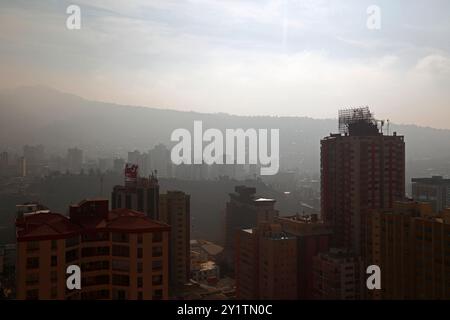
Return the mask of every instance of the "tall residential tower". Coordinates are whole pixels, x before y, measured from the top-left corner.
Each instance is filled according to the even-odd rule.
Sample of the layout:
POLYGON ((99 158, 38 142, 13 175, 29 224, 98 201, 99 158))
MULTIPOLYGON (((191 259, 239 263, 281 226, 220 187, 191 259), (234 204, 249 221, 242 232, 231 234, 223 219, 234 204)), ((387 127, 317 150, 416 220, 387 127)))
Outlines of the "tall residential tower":
POLYGON ((355 254, 364 256, 364 244, 367 238, 366 229, 368 213, 372 210, 386 208, 392 208, 394 201, 403 199, 405 192, 405 145, 403 136, 398 136, 395 131, 392 135, 384 135, 381 122, 376 121, 368 108, 359 108, 339 111, 339 125, 340 133, 333 134, 321 140, 321 208, 323 221, 331 226, 334 233, 333 246, 343 248, 351 249, 355 254))

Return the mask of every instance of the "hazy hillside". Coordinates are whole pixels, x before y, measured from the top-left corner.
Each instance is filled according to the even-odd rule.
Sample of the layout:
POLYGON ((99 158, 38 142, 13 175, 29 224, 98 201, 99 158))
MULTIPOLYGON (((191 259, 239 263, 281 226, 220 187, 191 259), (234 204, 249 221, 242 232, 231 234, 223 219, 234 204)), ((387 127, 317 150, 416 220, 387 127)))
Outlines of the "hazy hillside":
MULTIPOLYGON (((288 167, 297 167, 305 171, 317 171, 319 162, 319 143, 321 138, 337 130, 337 119, 320 120, 302 117, 248 117, 223 114, 205 114, 140 107, 123 106, 86 100, 76 96, 59 92, 45 87, 25 87, 0 94, 0 144, 3 148, 14 148, 20 151, 21 145, 43 143, 49 151, 65 151, 67 147, 78 146, 84 149, 91 155, 108 154, 122 154, 132 149, 147 150, 160 141, 169 145, 170 133, 177 128, 192 128, 194 120, 203 120, 204 127, 227 128, 280 128, 281 163, 288 167)), ((391 124, 391 131, 396 131, 401 135, 406 135, 408 166, 413 172, 439 168, 448 168, 450 156, 450 130, 440 130, 429 128, 391 124), (427 163, 433 159, 433 168, 427 163)), ((336 113, 340 107, 336 105, 336 113)))

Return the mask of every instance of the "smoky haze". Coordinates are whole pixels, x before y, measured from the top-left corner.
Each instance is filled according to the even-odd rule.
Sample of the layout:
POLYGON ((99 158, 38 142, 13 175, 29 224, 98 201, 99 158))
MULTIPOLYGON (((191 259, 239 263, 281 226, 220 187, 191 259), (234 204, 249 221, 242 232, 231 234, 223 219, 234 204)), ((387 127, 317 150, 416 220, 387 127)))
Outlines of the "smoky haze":
MULTIPOLYGON (((304 117, 238 116, 220 113, 214 114, 187 112, 144 107, 127 106, 86 100, 75 95, 60 92, 51 88, 39 86, 40 87, 24 87, 0 93, 0 143, 4 149, 20 153, 24 144, 43 144, 48 153, 65 154, 69 146, 83 148, 88 156, 126 156, 127 151, 138 150, 145 151, 160 143, 171 146, 170 135, 174 129, 181 128, 192 130, 194 120, 202 120, 205 128, 217 128, 221 130, 228 128, 255 128, 280 129, 280 170, 297 169, 301 172, 319 172, 320 139, 337 131, 337 119, 315 119, 304 117)), ((408 174, 428 174, 449 163, 450 153, 448 146, 450 139, 450 130, 436 129, 411 125, 399 125, 391 123, 389 128, 391 133, 395 131, 400 135, 404 135, 407 149, 408 174)), ((436 172, 442 174, 449 174, 446 172, 436 172)), ((372 108, 375 115, 377 110, 372 108)))
POLYGON ((450 129, 450 53, 449 2, 445 0, 426 1, 414 0, 379 0, 375 3, 379 10, 379 29, 373 30, 367 27, 369 7, 375 4, 370 0, 333 1, 329 0, 264 0, 234 1, 224 0, 166 1, 43 0, 38 2, 18 0, 14 1, 0 1, 0 23, 2 47, 0 51, 0 88, 11 88, 28 85, 45 85, 98 101, 210 113, 223 112, 240 115, 305 116, 316 118, 334 118, 337 108, 370 105, 380 118, 388 118, 397 123, 406 123, 450 129), (81 29, 71 30, 66 29, 67 7, 74 3, 80 6, 81 29))

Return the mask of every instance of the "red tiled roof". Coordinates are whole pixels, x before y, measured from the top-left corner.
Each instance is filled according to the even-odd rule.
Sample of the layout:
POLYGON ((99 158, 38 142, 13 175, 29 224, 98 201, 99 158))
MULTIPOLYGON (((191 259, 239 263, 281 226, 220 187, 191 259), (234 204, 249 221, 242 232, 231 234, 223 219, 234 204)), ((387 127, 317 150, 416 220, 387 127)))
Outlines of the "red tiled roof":
POLYGON ((127 232, 132 233, 136 232, 169 231, 171 226, 160 222, 152 220, 144 214, 140 212, 128 209, 116 209, 109 212, 106 218, 84 218, 76 223, 66 216, 56 213, 49 213, 51 212, 30 214, 17 219, 16 224, 17 241, 66 238, 87 231, 94 231, 94 230, 127 232))
POLYGON ((27 240, 29 237, 37 240, 41 238, 68 236, 75 234, 80 231, 81 227, 78 225, 71 222, 69 218, 57 213, 46 212, 44 213, 38 213, 26 215, 17 219, 16 226, 17 236, 18 240, 27 240))
POLYGON ((170 227, 166 224, 153 220, 147 217, 144 213, 133 210, 127 209, 116 209, 109 212, 108 217, 106 221, 105 220, 107 229, 121 230, 125 231, 127 230, 131 231, 133 230, 137 231, 150 230, 165 229, 169 230, 170 227))

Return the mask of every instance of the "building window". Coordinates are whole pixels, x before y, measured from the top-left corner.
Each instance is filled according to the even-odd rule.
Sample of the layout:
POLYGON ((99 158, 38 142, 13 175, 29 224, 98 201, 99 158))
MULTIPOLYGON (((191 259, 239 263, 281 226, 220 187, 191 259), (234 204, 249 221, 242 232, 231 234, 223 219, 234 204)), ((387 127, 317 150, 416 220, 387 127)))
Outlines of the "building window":
POLYGON ((26 276, 26 285, 29 286, 37 285, 39 282, 39 273, 31 273, 26 276))
POLYGON ((87 292, 83 292, 81 296, 81 299, 84 300, 94 300, 109 299, 109 290, 104 289, 102 290, 87 292))
POLYGON ((114 290, 113 293, 113 299, 118 300, 126 300, 127 298, 127 294, 125 290, 114 290))
POLYGON ((162 240, 162 232, 157 232, 153 233, 153 242, 161 242, 162 240))
POLYGON ((28 241, 27 244, 27 251, 29 252, 38 251, 39 249, 39 241, 28 241))
POLYGON ((137 282, 137 286, 138 288, 142 288, 143 286, 143 279, 142 277, 138 277, 137 282))
POLYGON ((57 248, 57 240, 52 240, 51 243, 51 248, 52 250, 56 250, 57 248))
POLYGON ((163 279, 162 275, 157 275, 152 277, 152 284, 156 286, 164 284, 163 283, 163 279))
POLYGON ((153 299, 156 300, 161 300, 163 297, 163 291, 160 289, 156 290, 153 293, 153 299))
POLYGON ((129 257, 130 255, 129 248, 128 246, 118 245, 113 245, 112 250, 112 254, 113 256, 122 257, 129 257))
POLYGON ((104 247, 90 247, 82 248, 82 257, 105 256, 108 256, 110 251, 109 249, 110 248, 106 246, 104 247))
POLYGON ((81 266, 81 270, 86 272, 91 271, 108 270, 109 268, 109 261, 94 261, 92 262, 82 263, 81 266))
POLYGON ((66 264, 67 263, 69 263, 73 261, 78 259, 78 249, 72 249, 74 250, 67 251, 65 255, 66 264))
POLYGON ((128 260, 112 260, 112 270, 116 271, 129 272, 130 269, 130 265, 128 260))
POLYGON ((87 233, 82 235, 82 241, 85 242, 105 241, 107 241, 109 240, 109 233, 105 232, 102 232, 98 233, 87 233))
POLYGON ((75 237, 73 237, 65 240, 66 249, 67 248, 72 247, 78 245, 79 243, 79 237, 77 236, 75 237))
POLYGON ((157 271, 162 270, 162 261, 160 260, 156 260, 152 262, 152 269, 153 271, 157 271))
POLYGON ((57 297, 57 287, 52 287, 51 290, 51 297, 52 299, 56 299, 57 297))
POLYGON ((143 293, 144 292, 140 291, 138 293, 138 300, 143 300, 143 293))
POLYGON ((137 258, 143 258, 143 248, 137 248, 137 258))
POLYGON ((113 274, 112 279, 112 284, 118 286, 129 286, 130 282, 129 277, 130 276, 126 275, 113 274))
POLYGON ((37 300, 39 297, 39 290, 37 289, 33 289, 31 290, 27 290, 26 295, 26 299, 29 300, 37 300))
POLYGON ((51 271, 51 281, 52 283, 57 282, 57 271, 51 271))
POLYGON ((153 257, 161 257, 163 254, 163 248, 160 246, 155 246, 157 247, 153 247, 152 254, 153 257))
POLYGON ((142 234, 138 234, 137 239, 138 244, 142 244, 143 242, 143 238, 142 234))
POLYGON ((37 257, 30 257, 32 258, 27 258, 27 269, 35 269, 39 268, 39 258, 37 257))
POLYGON ((94 286, 101 285, 105 285, 109 284, 110 280, 110 279, 109 275, 97 275, 99 276, 83 277, 82 280, 82 287, 94 286))
POLYGON ((113 232, 112 237, 113 242, 126 243, 130 242, 129 241, 129 235, 125 233, 114 233, 113 232))
POLYGON ((51 266, 53 267, 57 266, 57 256, 53 255, 51 257, 51 266))
POLYGON ((142 273, 143 269, 143 264, 142 262, 138 262, 137 265, 137 271, 138 273, 142 273))

